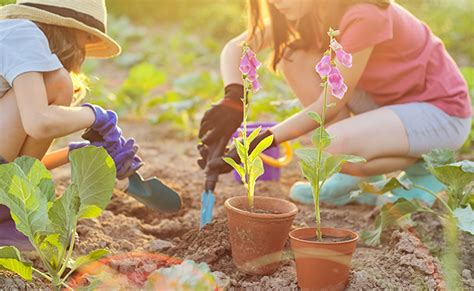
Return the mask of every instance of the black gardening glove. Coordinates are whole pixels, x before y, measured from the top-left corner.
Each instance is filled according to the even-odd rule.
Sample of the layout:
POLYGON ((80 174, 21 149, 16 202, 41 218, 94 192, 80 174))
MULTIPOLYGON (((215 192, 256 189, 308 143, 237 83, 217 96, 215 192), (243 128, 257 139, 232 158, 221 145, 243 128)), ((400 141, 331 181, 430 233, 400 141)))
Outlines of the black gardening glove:
POLYGON ((244 92, 244 87, 239 84, 231 84, 225 87, 225 97, 221 102, 215 105, 205 113, 201 121, 201 126, 199 132, 199 137, 203 143, 198 146, 201 156, 201 158, 198 162, 201 168, 205 168, 207 160, 207 156, 210 154, 213 156, 222 156, 225 152, 217 153, 209 153, 209 148, 217 148, 212 146, 212 145, 223 139, 228 141, 240 126, 243 120, 243 106, 242 99, 244 92))
MULTIPOLYGON (((233 168, 222 159, 222 157, 218 157, 209 161, 208 165, 209 171, 217 174, 221 174, 230 172, 233 168)), ((261 141, 269 136, 274 134, 268 129, 258 135, 252 142, 249 149, 251 153, 261 141)), ((241 164, 240 158, 234 146, 232 146, 228 152, 223 156, 228 157, 234 160, 237 164, 241 164)), ((277 144, 274 138, 273 141, 269 148, 275 147, 277 144)))

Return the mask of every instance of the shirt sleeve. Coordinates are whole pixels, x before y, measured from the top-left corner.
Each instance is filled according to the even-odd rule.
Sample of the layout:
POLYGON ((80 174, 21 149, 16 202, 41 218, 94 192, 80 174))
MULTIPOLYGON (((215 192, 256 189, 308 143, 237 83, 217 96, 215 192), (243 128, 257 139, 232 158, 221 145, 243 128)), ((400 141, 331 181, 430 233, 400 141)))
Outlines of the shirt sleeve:
POLYGON ((6 36, 2 40, 0 47, 0 55, 2 59, 0 69, 0 73, 8 83, 12 86, 14 80, 21 74, 29 72, 50 72, 64 67, 57 56, 51 52, 48 41, 42 31, 32 22, 27 22, 18 26, 6 36))
POLYGON ((356 5, 350 8, 342 18, 339 29, 341 33, 339 41, 346 51, 350 53, 356 53, 370 47, 377 45, 393 38, 393 21, 390 14, 390 7, 385 9, 380 8, 373 4, 364 3, 356 5))

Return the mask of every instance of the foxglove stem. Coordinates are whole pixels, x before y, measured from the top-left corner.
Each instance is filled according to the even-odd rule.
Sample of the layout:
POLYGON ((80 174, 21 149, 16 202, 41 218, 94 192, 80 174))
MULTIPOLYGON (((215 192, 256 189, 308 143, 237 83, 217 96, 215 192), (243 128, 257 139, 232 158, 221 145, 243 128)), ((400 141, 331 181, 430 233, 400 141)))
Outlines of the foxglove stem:
POLYGON ((248 152, 249 146, 247 132, 248 105, 248 98, 250 90, 250 83, 248 79, 244 77, 244 96, 243 100, 244 104, 243 111, 243 143, 246 150, 244 157, 246 161, 242 161, 244 165, 245 181, 244 185, 247 191, 248 200, 250 212, 254 211, 253 210, 253 200, 250 191, 251 191, 249 183, 249 176, 250 170, 251 165, 249 165, 248 160, 248 152))
MULTIPOLYGON (((319 199, 320 189, 321 184, 320 179, 321 175, 322 149, 320 145, 318 149, 317 171, 316 176, 317 174, 317 181, 316 185, 313 185, 313 189, 316 189, 313 196, 315 205, 316 227, 316 236, 319 241, 322 241, 321 224, 319 199)), ((327 79, 324 83, 323 104, 323 108, 320 127, 324 130, 327 105, 328 80, 327 79)), ((322 130, 318 138, 319 138, 319 145, 323 144, 322 143, 322 135, 323 137, 322 130)))

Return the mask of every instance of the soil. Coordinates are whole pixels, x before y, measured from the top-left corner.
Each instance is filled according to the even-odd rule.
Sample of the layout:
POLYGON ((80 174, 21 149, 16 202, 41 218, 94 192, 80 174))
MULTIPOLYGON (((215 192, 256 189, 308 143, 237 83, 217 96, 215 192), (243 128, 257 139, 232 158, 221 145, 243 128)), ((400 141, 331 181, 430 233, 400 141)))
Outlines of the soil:
MULTIPOLYGON (((341 237, 330 236, 326 235, 322 235, 322 239, 321 242, 343 242, 348 241, 353 239, 351 236, 341 237)), ((302 238, 302 240, 314 242, 318 242, 319 241, 317 237, 315 236, 312 237, 302 238)))
MULTIPOLYGON (((114 255, 135 252, 152 255, 162 254, 171 258, 188 259, 207 263, 213 271, 221 271, 230 281, 231 289, 251 288, 283 290, 297 290, 295 267, 288 241, 281 266, 277 272, 269 276, 250 276, 240 273, 233 264, 226 222, 226 213, 223 203, 228 198, 245 194, 242 185, 234 181, 232 175, 222 175, 215 191, 216 203, 213 222, 199 230, 200 193, 203 189, 204 175, 196 162, 198 155, 195 141, 178 139, 176 133, 163 126, 153 127, 144 123, 122 122, 124 136, 133 136, 141 146, 140 154, 148 164, 140 171, 145 178, 154 175, 182 195, 183 207, 178 213, 172 214, 157 213, 147 208, 120 190, 126 187, 123 182, 118 183, 111 203, 100 218, 80 221, 77 231, 79 236, 75 255, 81 255, 97 248, 108 248, 114 255)), ((418 215, 414 218, 415 226, 407 230, 394 229, 383 233, 381 246, 371 248, 359 241, 354 255, 348 290, 396 289, 417 290, 421 288, 438 289, 443 287, 439 261, 436 256, 443 247, 441 228, 441 222, 428 215, 418 215)), ((335 206, 323 205, 321 214, 323 226, 350 229, 357 232, 373 227, 376 211, 373 207, 358 205, 335 206)), ((302 179, 297 163, 293 161, 289 166, 283 169, 280 182, 257 182, 256 195, 286 198, 293 183, 302 179)), ((474 289, 473 273, 474 269, 474 237, 464 234, 460 236, 463 265, 462 274, 465 289, 474 289)), ((0 289, 48 288, 47 284, 39 280, 26 283, 9 272, 1 272, 0 277, 0 289)), ((314 208, 310 205, 298 205, 299 211, 294 222, 294 227, 314 226, 314 208)), ((52 171, 60 194, 69 182, 70 168, 66 166, 52 171)), ((114 261, 115 270, 137 270, 137 261, 123 260, 114 261)), ((149 264, 141 264, 147 273, 154 267, 149 264)), ((64 146, 67 141, 63 139, 56 147, 64 146)))
MULTIPOLYGON (((252 211, 251 212, 259 214, 282 214, 281 212, 269 210, 255 209, 252 211)), ((248 211, 250 210, 246 209, 244 210, 248 211)))

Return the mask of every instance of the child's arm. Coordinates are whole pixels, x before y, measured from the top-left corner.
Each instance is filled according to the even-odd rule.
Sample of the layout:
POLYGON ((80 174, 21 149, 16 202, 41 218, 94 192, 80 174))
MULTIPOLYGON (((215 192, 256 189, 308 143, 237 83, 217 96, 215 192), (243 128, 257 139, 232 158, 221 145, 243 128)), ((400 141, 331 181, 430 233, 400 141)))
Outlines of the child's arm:
POLYGON ((30 136, 36 139, 46 139, 64 136, 92 126, 95 120, 95 114, 89 107, 69 107, 53 105, 49 105, 42 73, 34 72, 29 72, 21 75, 16 78, 13 83, 13 89, 15 93, 16 99, 22 122, 25 132, 30 136))
MULTIPOLYGON (((309 132, 319 126, 315 121, 308 116, 308 112, 315 112, 322 116, 323 100, 324 90, 317 100, 300 112, 294 115, 288 119, 272 128, 271 130, 277 143, 281 143, 298 137, 309 132)), ((346 68, 341 65, 337 65, 343 77, 348 88, 347 92, 342 100, 340 100, 333 96, 328 87, 327 104, 335 103, 337 105, 332 108, 328 108, 326 118, 327 122, 330 122, 333 117, 349 102, 352 93, 359 81, 364 71, 373 49, 372 46, 353 55, 353 64, 351 68, 346 68)))

